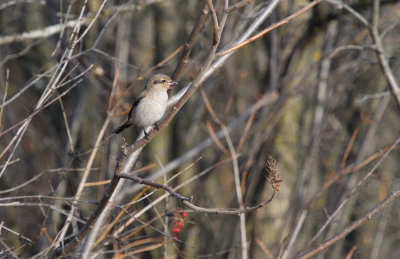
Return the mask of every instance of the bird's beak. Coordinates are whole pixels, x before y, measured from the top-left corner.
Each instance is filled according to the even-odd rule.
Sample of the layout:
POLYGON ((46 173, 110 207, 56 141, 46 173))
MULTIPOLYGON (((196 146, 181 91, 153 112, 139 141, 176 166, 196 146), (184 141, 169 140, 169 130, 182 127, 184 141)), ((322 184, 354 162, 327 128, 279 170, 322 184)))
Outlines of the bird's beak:
POLYGON ((173 81, 172 82, 168 84, 168 89, 172 89, 174 85, 177 85, 178 83, 173 81))

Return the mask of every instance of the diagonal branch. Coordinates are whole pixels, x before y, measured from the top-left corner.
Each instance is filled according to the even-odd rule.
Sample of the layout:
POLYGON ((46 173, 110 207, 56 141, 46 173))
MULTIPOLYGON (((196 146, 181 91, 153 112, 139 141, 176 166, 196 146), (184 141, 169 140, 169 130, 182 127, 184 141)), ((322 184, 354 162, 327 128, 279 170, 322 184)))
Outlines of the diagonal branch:
POLYGON ((293 19, 300 15, 314 6, 320 2, 322 1, 320 0, 314 0, 313 2, 309 3, 309 4, 293 14, 282 20, 278 22, 273 24, 255 35, 248 39, 230 48, 229 49, 219 53, 217 53, 217 56, 222 56, 233 52, 256 40, 260 38, 266 34, 267 33, 281 26, 282 25, 286 24, 293 19))
POLYGON ((72 20, 65 23, 61 24, 52 25, 42 29, 35 30, 28 32, 24 32, 20 34, 11 35, 7 36, 0 37, 0 46, 9 44, 13 43, 22 42, 28 40, 43 38, 45 38, 58 33, 65 29, 66 28, 73 28, 78 24, 82 23, 86 23, 88 21, 84 18, 73 20, 72 20))
POLYGON ((188 58, 194 43, 196 40, 201 28, 202 28, 203 24, 204 24, 205 18, 208 12, 207 5, 205 2, 204 5, 198 17, 187 42, 185 43, 183 51, 178 63, 178 64, 175 69, 171 76, 172 80, 176 81, 185 65, 186 65, 188 58))
POLYGON ((242 8, 247 5, 251 3, 254 0, 244 0, 242 1, 237 3, 233 5, 228 8, 225 9, 225 12, 229 14, 230 13, 238 9, 242 8))
MULTIPOLYGON (((98 206, 79 234, 68 243, 63 246, 57 247, 50 257, 58 256, 65 252, 70 252, 76 247, 91 230, 88 240, 86 242, 84 254, 90 253, 91 244, 93 244, 95 237, 103 223, 110 210, 113 206, 111 201, 113 201, 117 193, 123 182, 120 177, 122 173, 126 173, 125 169, 131 168, 144 146, 158 133, 152 129, 149 133, 148 139, 142 138, 131 145, 126 147, 120 157, 112 180, 98 206)), ((228 14, 224 13, 219 24, 219 30, 213 42, 208 55, 195 79, 186 87, 173 97, 170 103, 173 103, 173 108, 158 125, 160 130, 165 127, 168 123, 180 110, 192 94, 196 91, 200 84, 206 80, 211 74, 215 72, 218 67, 222 66, 230 55, 226 55, 215 61, 216 51, 220 43, 215 39, 219 39, 223 30, 228 14)), ((256 30, 278 4, 279 0, 274 0, 266 7, 265 7, 260 15, 249 27, 238 41, 245 40, 250 34, 256 30)), ((231 214, 244 213, 262 207, 260 204, 256 206, 237 211, 237 209, 228 213, 231 214)))
POLYGON ((379 4, 380 6, 379 0, 373 0, 373 9, 372 24, 370 28, 370 32, 374 43, 376 47, 376 53, 380 66, 385 77, 387 81, 390 91, 393 96, 399 110, 400 112, 400 88, 387 59, 385 55, 381 38, 378 31, 379 13, 379 4))
POLYGON ((118 177, 123 178, 125 178, 131 180, 140 184, 151 186, 158 189, 163 189, 171 194, 171 196, 172 196, 180 200, 187 201, 191 200, 189 199, 191 198, 187 198, 177 193, 171 188, 165 185, 157 183, 153 181, 136 176, 132 175, 124 174, 122 174, 118 177))
POLYGON ((397 187, 395 190, 374 208, 372 209, 362 217, 346 226, 343 230, 335 235, 331 238, 326 240, 319 245, 315 248, 311 250, 306 253, 296 257, 300 259, 305 259, 310 258, 316 255, 344 238, 350 233, 356 229, 361 226, 390 204, 397 198, 400 196, 400 187, 397 187))

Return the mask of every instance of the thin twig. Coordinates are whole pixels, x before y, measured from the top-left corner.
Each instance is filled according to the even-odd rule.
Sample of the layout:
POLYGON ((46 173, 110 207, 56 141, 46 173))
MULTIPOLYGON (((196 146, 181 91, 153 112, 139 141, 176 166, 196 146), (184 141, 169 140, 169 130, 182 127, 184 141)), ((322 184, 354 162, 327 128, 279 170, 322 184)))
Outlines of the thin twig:
POLYGON ((3 96, 2 103, 0 110, 0 131, 3 125, 3 121, 2 121, 4 109, 4 104, 6 100, 7 96, 8 89, 9 83, 9 76, 10 72, 9 68, 7 68, 6 73, 6 79, 4 92, 3 96))
MULTIPOLYGON (((237 199, 239 206, 240 210, 244 208, 243 203, 243 197, 239 173, 239 167, 236 152, 230 136, 228 131, 225 125, 221 124, 221 127, 228 145, 231 155, 233 158, 232 163, 233 161, 233 171, 236 193, 237 199)), ((241 214, 240 215, 240 229, 241 237, 242 253, 242 257, 243 259, 247 259, 248 257, 248 253, 246 233, 246 220, 245 216, 247 216, 243 213, 241 214)), ((274 192, 275 194, 275 189, 274 192)))
POLYGON ((263 207, 267 204, 272 201, 276 193, 275 189, 272 195, 271 195, 269 199, 257 205, 248 207, 230 209, 216 208, 206 208, 197 206, 187 201, 183 201, 183 204, 196 212, 199 212, 208 214, 229 215, 239 215, 243 213, 247 213, 258 210, 259 209, 263 207))
POLYGON ((362 217, 346 226, 343 230, 336 234, 332 237, 326 240, 320 244, 315 248, 297 257, 297 258, 301 259, 305 259, 310 258, 314 256, 346 237, 350 233, 365 223, 386 207, 391 204, 394 200, 400 196, 400 187, 398 187, 393 191, 381 202, 362 217))
POLYGON ((10 0, 1 4, 0 5, 0 10, 1 10, 5 9, 11 6, 23 3, 28 3, 32 4, 45 5, 46 3, 46 1, 44 0, 10 0))
POLYGON ((65 22, 67 23, 52 25, 42 29, 34 30, 29 32, 25 32, 20 34, 6 36, 0 37, 0 46, 3 45, 35 39, 41 38, 45 38, 58 33, 64 29, 65 28, 72 28, 76 26, 77 24, 81 23, 85 23, 88 21, 84 18, 80 19, 82 20, 77 19, 75 20, 65 22))
MULTIPOLYGON (((112 206, 110 202, 114 200, 116 191, 121 185, 118 175, 122 173, 123 169, 120 168, 123 167, 130 168, 126 164, 127 156, 130 158, 128 162, 133 162, 142 148, 157 134, 154 130, 149 132, 149 141, 143 138, 137 141, 132 145, 125 148, 125 155, 119 162, 114 176, 109 188, 104 195, 98 207, 80 233, 69 243, 64 246, 60 246, 53 252, 52 256, 60 255, 64 251, 71 251, 82 239, 87 234, 94 224, 95 229, 91 233, 87 243, 94 244, 93 238, 99 230, 105 219, 105 216, 109 214, 107 212, 112 206)), ((224 56, 216 62, 212 63, 215 57, 215 53, 219 43, 214 40, 213 45, 210 50, 207 60, 203 64, 202 68, 192 83, 187 87, 182 90, 182 93, 178 93, 174 99, 175 100, 179 100, 175 103, 174 108, 159 124, 159 128, 162 129, 176 114, 198 87, 200 83, 210 76, 213 72, 227 60, 228 55, 224 56)), ((248 37, 267 17, 276 6, 279 0, 274 0, 271 4, 264 8, 262 14, 250 25, 248 29, 239 40, 248 37)), ((226 212, 229 214, 241 213, 255 210, 263 206, 261 203, 260 205, 242 210, 234 210, 226 212)), ((226 21, 226 16, 220 20, 220 32, 221 34, 226 21)), ((216 211, 221 213, 221 209, 216 211)), ((91 245, 86 246, 90 249, 91 245)), ((85 249, 86 252, 90 250, 85 249)), ((268 200, 265 204, 269 202, 268 200)))
POLYGON ((390 147, 386 147, 382 149, 371 155, 362 162, 361 163, 356 165, 352 165, 348 167, 332 173, 332 175, 321 187, 314 195, 310 200, 304 208, 309 209, 314 202, 331 186, 341 178, 342 176, 350 174, 359 170, 363 168, 368 165, 376 159, 380 157, 382 154, 382 152, 386 152, 389 148, 390 147))
POLYGON ((190 35, 189 38, 185 44, 184 47, 182 54, 174 71, 171 76, 172 80, 176 81, 187 62, 189 56, 194 43, 196 40, 201 28, 202 28, 203 24, 204 24, 205 18, 208 12, 207 4, 205 1, 203 6, 202 10, 201 10, 190 35))
POLYGON ((71 152, 75 152, 74 150, 74 146, 70 129, 67 117, 62 100, 60 97, 58 100, 60 104, 60 106, 62 113, 64 121, 69 143, 71 152))
POLYGON ((360 22, 365 26, 368 27, 370 27, 370 25, 368 21, 359 13, 350 6, 341 1, 335 0, 323 0, 325 1, 332 4, 337 5, 340 9, 344 9, 345 10, 351 14, 360 22))
MULTIPOLYGON (((75 50, 76 44, 74 44, 74 39, 76 39, 76 36, 81 25, 80 22, 82 19, 84 8, 83 6, 79 19, 77 23, 74 28, 70 38, 70 42, 72 42, 71 47, 64 52, 60 60, 59 64, 58 64, 54 73, 38 101, 35 107, 35 110, 39 110, 46 102, 54 92, 57 88, 58 83, 59 84, 62 77, 63 76, 68 64, 69 64, 69 60, 75 50)), ((11 152, 5 164, 0 173, 0 179, 7 167, 9 162, 11 161, 16 150, 20 143, 32 119, 33 118, 28 118, 18 130, 16 135, 11 142, 15 142, 14 147, 11 152)))
POLYGON ((377 169, 381 164, 393 150, 393 149, 399 145, 400 141, 400 136, 390 147, 388 150, 383 153, 381 157, 372 168, 350 191, 346 196, 345 198, 329 216, 325 223, 324 224, 318 231, 309 241, 302 250, 303 251, 309 247, 321 234, 334 219, 335 217, 338 213, 355 193, 359 190, 366 181, 377 169))
POLYGON ((371 36, 376 47, 376 54, 380 65, 384 75, 388 83, 390 91, 394 98, 397 106, 400 110, 400 87, 395 77, 387 59, 384 54, 384 51, 381 38, 378 31, 379 15, 379 8, 380 4, 379 0, 374 0, 373 4, 372 17, 372 22, 371 24, 359 13, 349 6, 340 1, 334 0, 325 0, 328 2, 338 6, 344 9, 354 16, 357 19, 365 26, 369 29, 371 36))
MULTIPOLYGON (((125 228, 131 224, 139 217, 148 210, 163 200, 167 197, 168 197, 168 194, 163 194, 163 195, 154 201, 153 201, 147 206, 138 212, 133 215, 130 219, 117 229, 114 232, 113 236, 118 236, 125 228)), ((189 184, 189 183, 194 181, 218 166, 228 161, 229 160, 225 160, 214 165, 193 176, 188 180, 187 180, 183 183, 175 187, 173 190, 176 191, 189 184)), ((179 173, 170 178, 166 183, 166 184, 170 182, 185 171, 190 168, 200 160, 200 158, 197 159, 187 167, 184 169, 179 173)), ((152 193, 148 194, 142 198, 148 198, 152 193)))
MULTIPOLYGON (((164 166, 163 170, 160 170, 152 174, 148 179, 154 180, 160 177, 163 173, 171 171, 175 169, 185 161, 187 161, 200 153, 208 147, 214 143, 212 136, 200 142, 196 146, 189 150, 181 156, 169 162, 168 164, 164 166)), ((260 100, 251 106, 238 116, 238 118, 231 122, 227 127, 228 131, 231 131, 238 127, 250 114, 255 112, 267 105, 271 105, 272 103, 277 101, 277 97, 276 93, 263 96, 260 100)), ((129 189, 129 193, 134 193, 138 191, 140 187, 135 187, 135 186, 129 189)), ((216 132, 216 137, 219 139, 223 137, 223 133, 221 129, 220 131, 216 132)))
POLYGON ((0 234, 2 229, 3 229, 17 236, 22 240, 24 240, 28 242, 30 243, 28 244, 33 244, 34 242, 30 239, 27 237, 26 237, 20 233, 17 232, 13 230, 12 229, 5 226, 4 225, 4 221, 1 221, 0 226, 0 234))
MULTIPOLYGON (((120 183, 120 178, 115 176, 112 180, 110 184, 104 193, 102 198, 94 212, 92 213, 90 218, 88 219, 86 223, 80 231, 72 240, 65 244, 63 242, 50 254, 49 258, 53 258, 62 254, 62 253, 66 253, 70 251, 76 247, 88 233, 93 225, 96 221, 96 220, 104 210, 108 203, 108 202, 120 183)), ((117 164, 117 170, 122 170, 121 164, 119 162, 123 161, 126 158, 122 153, 117 164)))
MULTIPOLYGON (((52 100, 47 103, 41 105, 43 106, 36 108, 29 116, 18 123, 17 123, 6 130, 0 133, 0 138, 7 133, 12 130, 21 125, 27 121, 30 120, 41 111, 49 106, 67 94, 71 90, 82 82, 82 79, 80 79, 71 86, 52 100)), ((79 75, 77 76, 72 80, 70 80, 63 84, 68 84, 68 83, 81 77, 92 69, 93 65, 91 65, 84 71, 79 75)), ((0 159, 1 157, 3 155, 0 155, 0 159)))
POLYGON ((150 186, 147 186, 133 198, 131 200, 129 203, 124 205, 122 210, 119 213, 112 221, 112 222, 108 224, 106 228, 102 233, 95 243, 94 246, 97 246, 103 240, 119 221, 124 214, 131 205, 138 201, 140 197, 142 197, 145 192, 149 189, 150 189, 150 186))
POLYGON ((177 193, 171 188, 163 184, 160 184, 153 181, 136 176, 132 175, 125 174, 121 174, 119 177, 128 179, 138 183, 146 185, 151 186, 158 189, 163 189, 170 193, 171 195, 172 196, 180 200, 187 201, 191 200, 189 199, 191 198, 187 198, 177 193))
POLYGON ((208 130, 209 134, 211 138, 219 149, 225 153, 227 155, 229 155, 229 152, 224 146, 221 142, 216 134, 214 129, 209 121, 206 122, 206 127, 208 130))
POLYGON ((55 65, 54 67, 53 67, 41 74, 36 76, 36 78, 34 79, 25 86, 12 96, 0 106, 0 107, 4 107, 8 105, 18 98, 18 97, 22 96, 23 93, 31 87, 35 85, 38 81, 42 80, 42 79, 50 74, 50 73, 55 71, 56 67, 55 65))
POLYGON ((88 25, 85 30, 81 35, 76 41, 78 42, 82 41, 82 40, 86 35, 93 25, 97 20, 104 7, 107 2, 107 0, 103 0, 102 4, 100 6, 97 11, 95 16, 88 25))
POLYGON ((393 96, 399 110, 400 110, 400 87, 395 77, 387 59, 385 55, 381 37, 380 37, 378 29, 379 17, 379 10, 380 4, 379 0, 373 0, 373 8, 372 23, 370 28, 370 32, 374 43, 376 47, 376 53, 380 66, 389 86, 390 91, 393 96))
MULTIPOLYGON (((2 194, 15 191, 33 182, 37 179, 41 177, 43 175, 47 173, 59 173, 67 171, 83 171, 83 169, 77 168, 73 169, 63 168, 59 168, 57 169, 52 169, 46 170, 34 176, 28 180, 16 186, 12 187, 8 189, 2 190, 1 189, 0 194, 2 194)), ((20 159, 19 158, 12 161, 14 163, 20 161, 20 159)), ((92 170, 94 170, 93 167, 92 170)))
POLYGON ((251 3, 254 0, 244 0, 242 1, 237 3, 231 6, 226 9, 225 10, 224 12, 228 14, 238 9, 242 8, 247 5, 251 3))
MULTIPOLYGON (((172 110, 166 115, 162 121, 158 123, 158 128, 160 129, 164 128, 169 121, 174 117, 188 100, 191 95, 196 91, 200 84, 204 79, 204 77, 211 65, 215 57, 215 54, 220 42, 220 34, 221 34, 226 21, 227 16, 225 14, 221 20, 220 24, 218 28, 218 33, 216 33, 214 40, 206 60, 203 65, 200 71, 187 89, 183 95, 179 100, 174 106, 172 110)), ((157 134, 158 130, 151 130, 148 134, 147 138, 143 138, 127 148, 127 152, 131 153, 140 148, 144 146, 157 134)), ((214 26, 215 33, 217 29, 215 25, 214 26)))
POLYGON ((61 94, 46 104, 37 109, 25 119, 4 131, 0 134, 0 138, 5 134, 17 127, 21 125, 22 125, 15 136, 13 138, 2 152, 0 156, 1 159, 16 141, 17 142, 14 146, 14 148, 5 165, 0 173, 0 179, 3 174, 5 170, 5 169, 11 160, 13 154, 20 141, 21 138, 24 133, 26 128, 34 116, 38 114, 41 111, 52 104, 65 95, 72 89, 78 85, 81 81, 82 80, 78 80, 76 83, 66 90, 61 94))
MULTIPOLYGON (((74 195, 75 200, 79 200, 83 192, 86 183, 97 153, 98 149, 99 148, 94 148, 92 152, 86 165, 86 167, 77 190, 75 196, 74 195)), ((71 205, 71 209, 65 224, 60 232, 60 234, 54 244, 57 245, 57 240, 63 240, 66 233, 69 227, 69 224, 71 221, 72 216, 77 207, 78 202, 74 201, 71 205)), ((97 137, 95 146, 98 147, 105 133, 107 128, 110 121, 110 117, 108 116, 103 124, 103 125, 97 137)))
POLYGON ((300 15, 320 2, 322 1, 320 0, 314 0, 314 1, 310 3, 298 11, 284 19, 278 22, 271 25, 265 29, 245 41, 241 42, 241 43, 234 46, 227 50, 220 52, 215 55, 219 56, 223 56, 227 54, 231 53, 258 39, 263 36, 267 33, 276 28, 284 24, 286 24, 293 19, 300 15))
POLYGON ((207 0, 207 4, 209 8, 211 15, 213 23, 214 33, 214 45, 219 43, 220 39, 220 27, 218 23, 218 20, 215 9, 213 5, 212 0, 207 0))

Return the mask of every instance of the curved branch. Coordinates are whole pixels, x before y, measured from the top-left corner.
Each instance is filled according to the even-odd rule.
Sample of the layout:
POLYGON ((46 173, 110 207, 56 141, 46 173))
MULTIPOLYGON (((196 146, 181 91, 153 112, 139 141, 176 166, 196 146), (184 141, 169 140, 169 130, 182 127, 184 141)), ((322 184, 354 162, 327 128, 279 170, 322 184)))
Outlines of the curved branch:
POLYGON ((191 203, 188 201, 183 201, 182 203, 189 208, 197 212, 199 212, 208 214, 229 215, 239 215, 243 213, 248 213, 257 210, 261 208, 267 204, 272 201, 276 193, 275 189, 274 191, 270 198, 267 200, 257 205, 249 207, 245 207, 236 209, 230 209, 212 208, 208 208, 200 207, 191 203))

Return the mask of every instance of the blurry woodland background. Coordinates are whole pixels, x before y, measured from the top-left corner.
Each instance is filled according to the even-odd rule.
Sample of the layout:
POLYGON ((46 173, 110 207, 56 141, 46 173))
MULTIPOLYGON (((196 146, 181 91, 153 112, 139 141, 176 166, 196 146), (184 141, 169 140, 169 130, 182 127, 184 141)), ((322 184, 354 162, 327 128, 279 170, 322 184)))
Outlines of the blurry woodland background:
POLYGON ((163 124, 143 149, 129 154, 129 173, 167 185, 202 207, 226 209, 253 206, 268 200, 280 186, 272 201, 254 211, 232 215, 215 215, 192 211, 166 192, 124 179, 113 193, 97 229, 89 232, 76 248, 63 253, 71 258, 84 254, 99 258, 291 258, 303 256, 321 258, 400 258, 400 223, 399 182, 400 92, 396 92, 400 78, 400 4, 396 0, 298 1, 238 1, 136 0, 110 1, 1 0, 0 5, 0 81, 1 88, 0 131, 0 258, 36 258, 50 255, 61 243, 67 244, 83 226, 98 205, 115 171, 125 141, 128 146, 135 142, 141 129, 132 128, 114 137, 111 133, 126 117, 135 96, 142 90, 147 76, 159 72, 174 76, 179 83, 170 94, 172 101, 179 99, 189 86, 195 90, 174 117, 163 124), (287 17, 289 21, 229 53, 225 51, 287 17), (279 174, 283 181, 270 185, 271 173, 279 174))

